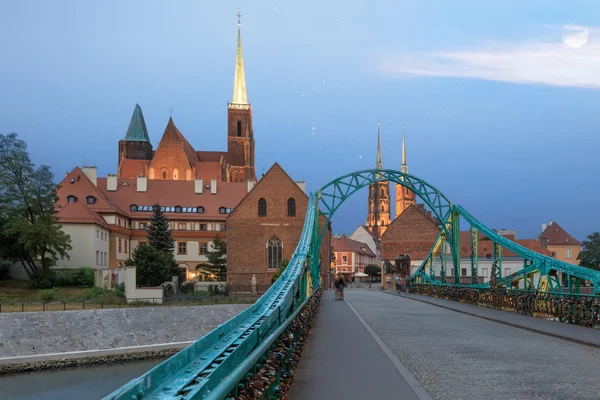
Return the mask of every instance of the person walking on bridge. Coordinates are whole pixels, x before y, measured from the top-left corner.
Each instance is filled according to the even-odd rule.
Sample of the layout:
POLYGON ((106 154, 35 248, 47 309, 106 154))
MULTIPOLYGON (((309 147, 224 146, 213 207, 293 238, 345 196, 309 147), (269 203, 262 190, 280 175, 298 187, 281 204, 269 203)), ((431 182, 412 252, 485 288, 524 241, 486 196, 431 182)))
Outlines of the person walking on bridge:
POLYGON ((340 275, 337 281, 336 281, 339 294, 339 300, 344 300, 344 293, 345 281, 343 275, 340 275))
POLYGON ((339 285, 339 281, 341 274, 338 272, 335 276, 334 283, 333 281, 335 293, 335 300, 341 299, 340 298, 339 285))

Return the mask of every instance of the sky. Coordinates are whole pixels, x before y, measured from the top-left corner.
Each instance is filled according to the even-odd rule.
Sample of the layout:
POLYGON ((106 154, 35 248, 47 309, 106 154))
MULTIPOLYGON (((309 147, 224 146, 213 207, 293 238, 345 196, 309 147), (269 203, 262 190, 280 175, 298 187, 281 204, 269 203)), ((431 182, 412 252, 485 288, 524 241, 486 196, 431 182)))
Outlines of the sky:
MULTIPOLYGON (((118 141, 124 137, 136 102, 141 105, 151 139, 155 148, 167 124, 171 107, 175 124, 197 150, 226 150, 227 103, 232 97, 238 6, 242 14, 242 35, 248 100, 252 103, 258 176, 276 161, 296 180, 306 180, 309 192, 348 172, 376 167, 377 119, 381 124, 383 168, 400 169, 401 157, 401 127, 405 123, 409 172, 429 182, 492 229, 516 229, 518 238, 535 238, 550 219, 556 221, 579 240, 600 229, 600 212, 597 206, 600 195, 600 4, 597 0, 520 0, 338 1, 273 1, 165 2, 153 0, 88 2, 56 0, 52 2, 22 0, 0 2, 0 133, 15 132, 27 142, 34 163, 50 165, 58 182, 74 166, 97 165, 100 176, 116 172, 118 141)), ((347 200, 333 218, 333 231, 350 234, 367 217, 367 192, 365 188, 347 200)))

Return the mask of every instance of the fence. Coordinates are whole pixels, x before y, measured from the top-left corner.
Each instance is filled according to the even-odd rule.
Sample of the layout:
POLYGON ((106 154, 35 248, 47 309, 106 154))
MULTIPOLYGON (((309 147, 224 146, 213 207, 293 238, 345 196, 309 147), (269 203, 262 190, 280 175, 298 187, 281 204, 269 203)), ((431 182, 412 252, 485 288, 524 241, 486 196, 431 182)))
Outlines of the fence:
POLYGON ((192 306, 222 304, 245 304, 254 302, 265 293, 269 286, 260 286, 216 285, 206 291, 183 293, 182 292, 162 298, 113 299, 73 300, 56 301, 0 302, 0 313, 17 312, 71 311, 76 310, 91 310, 116 308, 161 307, 192 306))

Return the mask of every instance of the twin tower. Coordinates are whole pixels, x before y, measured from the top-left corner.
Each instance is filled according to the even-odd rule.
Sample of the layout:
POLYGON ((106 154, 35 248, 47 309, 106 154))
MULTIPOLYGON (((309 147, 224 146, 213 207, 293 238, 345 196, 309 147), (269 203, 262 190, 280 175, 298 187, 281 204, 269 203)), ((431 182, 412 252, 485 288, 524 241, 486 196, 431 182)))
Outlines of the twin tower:
MULTIPOLYGON (((391 222, 390 198, 389 181, 381 181, 369 185, 368 215, 366 225, 369 230, 379 240, 391 222)), ((401 214, 410 206, 415 204, 415 194, 410 190, 399 184, 395 184, 395 219, 401 214)), ((405 133, 405 128, 403 125, 402 132, 402 157, 401 172, 408 173, 406 156, 405 133)), ((378 122, 378 131, 377 152, 376 169, 383 169, 380 145, 380 127, 378 122)))

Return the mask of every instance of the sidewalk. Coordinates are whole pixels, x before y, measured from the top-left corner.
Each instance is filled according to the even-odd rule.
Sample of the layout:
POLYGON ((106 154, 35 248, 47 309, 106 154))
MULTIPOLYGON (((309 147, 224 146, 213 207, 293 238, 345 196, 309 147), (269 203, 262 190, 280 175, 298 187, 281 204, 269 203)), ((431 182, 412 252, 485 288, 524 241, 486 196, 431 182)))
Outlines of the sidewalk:
POLYGON ((324 293, 316 320, 308 336, 307 343, 295 373, 288 397, 289 400, 328 399, 336 399, 353 400, 399 398, 406 400, 423 400, 430 399, 412 376, 398 361, 389 349, 384 350, 355 313, 347 301, 335 301, 333 291, 329 290, 324 293))
POLYGON ((569 324, 502 311, 454 301, 421 295, 413 294, 398 293, 395 291, 384 291, 384 293, 407 298, 413 300, 423 302, 450 310, 497 322, 538 333, 554 337, 589 346, 600 348, 600 330, 592 328, 569 324))

